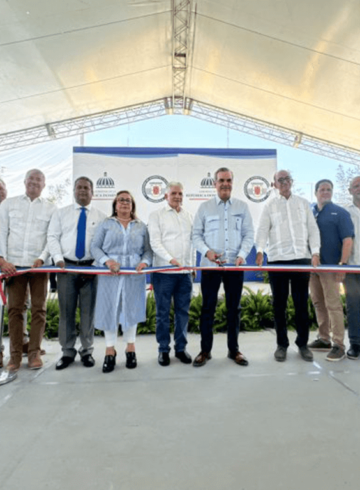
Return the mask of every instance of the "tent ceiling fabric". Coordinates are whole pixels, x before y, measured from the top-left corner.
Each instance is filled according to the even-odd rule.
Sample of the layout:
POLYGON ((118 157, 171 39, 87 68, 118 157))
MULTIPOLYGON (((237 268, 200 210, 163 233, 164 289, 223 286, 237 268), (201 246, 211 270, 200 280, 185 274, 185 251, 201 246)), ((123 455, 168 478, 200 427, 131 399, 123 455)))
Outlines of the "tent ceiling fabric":
MULTIPOLYGON (((190 47, 187 57, 185 97, 299 132, 333 143, 360 151, 360 115, 359 92, 360 70, 360 2, 356 0, 199 0, 191 4, 190 47)), ((0 0, 0 134, 11 132, 169 97, 173 95, 173 4, 172 0, 0 0)))

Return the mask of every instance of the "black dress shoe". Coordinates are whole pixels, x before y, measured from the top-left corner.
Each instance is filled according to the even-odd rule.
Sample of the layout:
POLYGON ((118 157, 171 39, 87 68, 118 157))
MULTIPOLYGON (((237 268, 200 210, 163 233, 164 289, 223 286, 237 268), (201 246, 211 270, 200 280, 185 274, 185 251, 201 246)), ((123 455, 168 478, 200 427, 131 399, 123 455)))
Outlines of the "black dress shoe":
POLYGON ((89 355, 84 355, 81 359, 82 364, 83 362, 84 367, 93 367, 95 365, 95 361, 91 354, 87 354, 89 355))
POLYGON ((158 363, 162 366, 168 366, 170 363, 170 358, 169 353, 165 352, 160 352, 158 356, 158 363))
POLYGON ((137 363, 136 354, 135 352, 126 352, 126 368, 131 369, 133 369, 137 367, 137 363))
POLYGON ((115 367, 116 363, 116 352, 115 350, 115 355, 107 355, 105 356, 103 365, 102 370, 103 373, 108 373, 113 371, 115 367))
POLYGON ((192 360, 191 356, 185 351, 175 352, 175 357, 179 359, 182 363, 187 364, 191 364, 192 360))
POLYGON ((352 344, 354 345, 350 345, 350 347, 348 351, 347 352, 347 357, 354 360, 358 359, 360 355, 360 346, 356 344, 352 344))
POLYGON ((72 363, 74 362, 74 358, 66 356, 64 356, 60 358, 60 359, 56 364, 56 370, 62 370, 66 368, 72 363))

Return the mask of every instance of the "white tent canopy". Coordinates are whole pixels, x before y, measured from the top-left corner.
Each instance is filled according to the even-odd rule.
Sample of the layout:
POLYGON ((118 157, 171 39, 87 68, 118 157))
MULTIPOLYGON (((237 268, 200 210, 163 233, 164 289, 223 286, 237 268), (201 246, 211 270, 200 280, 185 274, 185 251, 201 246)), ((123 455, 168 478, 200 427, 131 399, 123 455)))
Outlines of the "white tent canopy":
POLYGON ((356 0, 201 0, 192 2, 184 0, 0 0, 0 138, 18 134, 22 137, 33 128, 46 128, 48 137, 56 137, 56 123, 161 101, 167 111, 191 113, 192 104, 207 105, 292 131, 300 138, 304 135, 360 152, 360 111, 359 96, 360 64, 360 2, 356 0))

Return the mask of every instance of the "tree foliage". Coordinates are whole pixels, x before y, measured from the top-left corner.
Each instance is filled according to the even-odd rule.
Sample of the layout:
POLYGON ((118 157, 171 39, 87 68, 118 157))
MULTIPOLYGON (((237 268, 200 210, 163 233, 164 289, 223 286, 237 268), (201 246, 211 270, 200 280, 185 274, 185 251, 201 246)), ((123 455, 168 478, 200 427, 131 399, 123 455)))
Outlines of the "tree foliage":
POLYGON ((349 192, 349 186, 351 181, 355 176, 360 175, 360 170, 356 167, 346 168, 341 164, 337 167, 336 178, 336 182, 334 196, 334 202, 341 206, 346 206, 352 204, 352 198, 349 192))

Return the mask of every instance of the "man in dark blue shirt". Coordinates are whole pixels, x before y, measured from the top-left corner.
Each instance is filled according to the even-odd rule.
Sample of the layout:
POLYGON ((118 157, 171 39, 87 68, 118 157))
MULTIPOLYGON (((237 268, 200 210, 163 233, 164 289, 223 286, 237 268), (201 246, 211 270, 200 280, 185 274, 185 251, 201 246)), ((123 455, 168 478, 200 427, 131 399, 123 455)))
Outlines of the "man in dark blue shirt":
MULTIPOLYGON (((327 361, 339 361, 345 357, 344 334, 344 320, 343 309, 338 284, 344 280, 344 274, 323 272, 311 273, 310 284, 311 298, 315 308, 317 321, 319 328, 318 338, 309 345, 310 349, 322 351, 330 351, 326 357, 327 361), (332 334, 332 344, 330 334, 332 334)), ((327 179, 323 179, 315 184, 315 194, 318 202, 312 207, 320 232, 321 241, 320 256, 320 264, 341 265, 347 264, 351 251, 354 234, 354 227, 349 213, 343 208, 334 204, 331 200, 333 192, 333 183, 327 179)))

